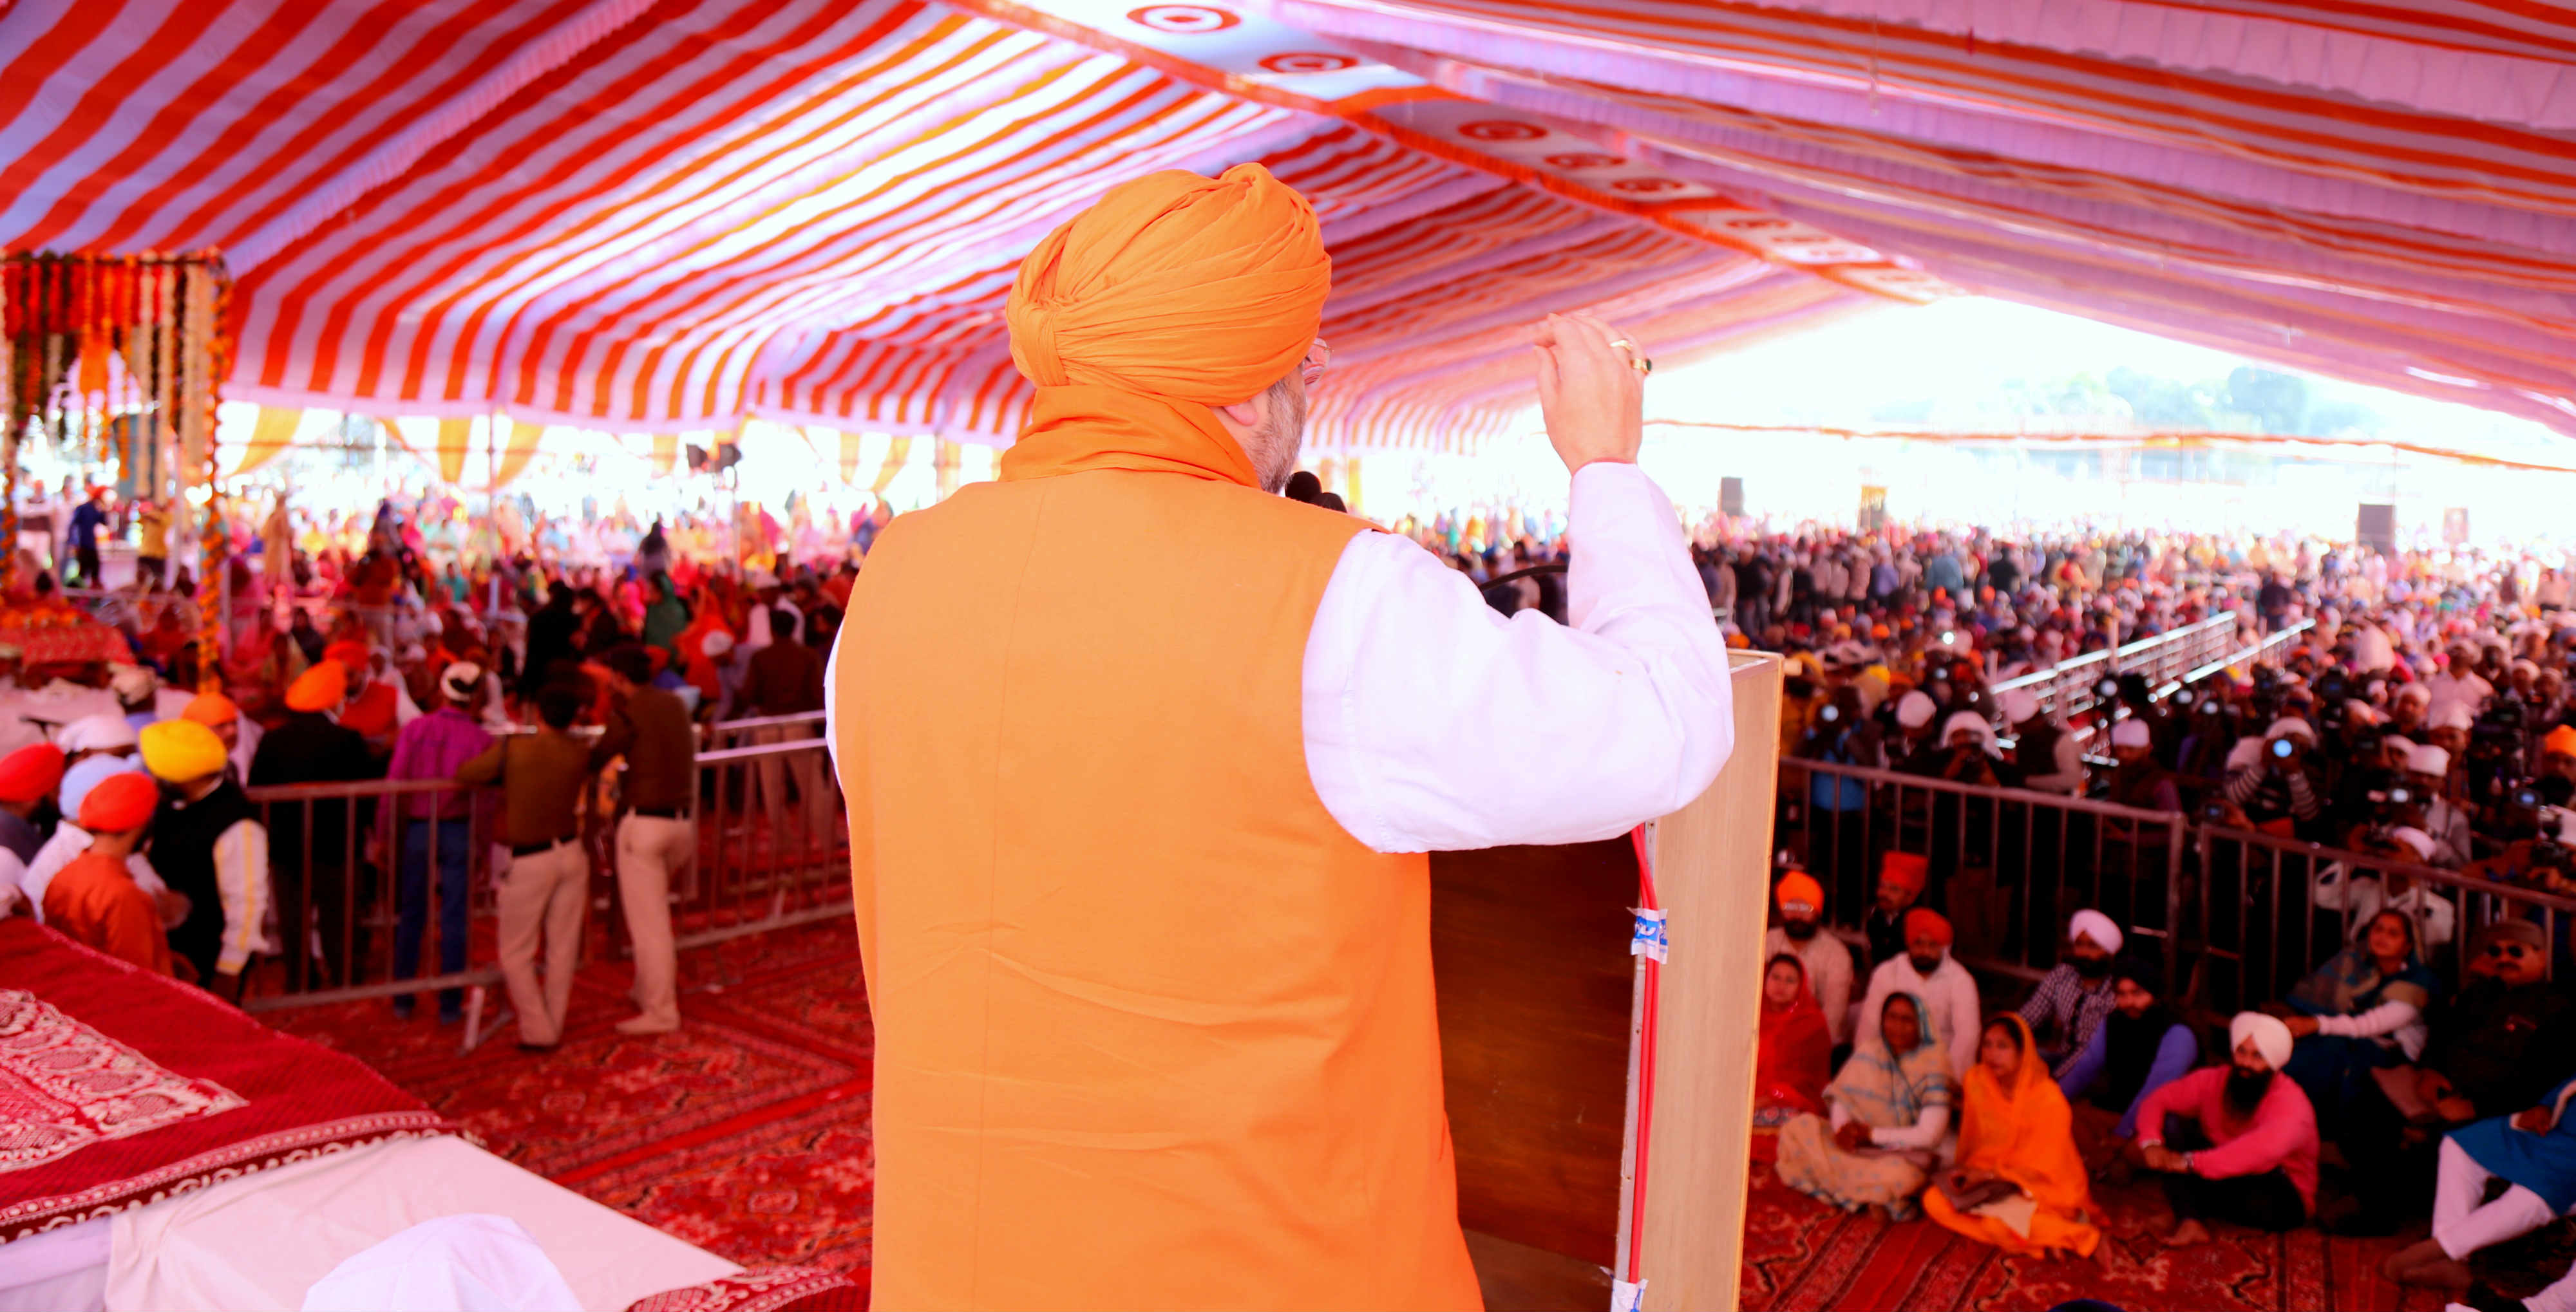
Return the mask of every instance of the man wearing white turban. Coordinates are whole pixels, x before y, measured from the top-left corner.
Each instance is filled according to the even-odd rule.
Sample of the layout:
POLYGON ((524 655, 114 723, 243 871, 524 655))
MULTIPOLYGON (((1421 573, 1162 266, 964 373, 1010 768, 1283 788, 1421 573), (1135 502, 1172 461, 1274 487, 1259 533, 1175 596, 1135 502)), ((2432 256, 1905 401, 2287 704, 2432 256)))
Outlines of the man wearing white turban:
POLYGON ((2062 1076, 2113 1008, 2115 991, 2109 970, 2124 941, 2124 934, 2106 914, 2089 908, 2076 912, 2070 921, 2060 963, 2044 976, 2019 1012, 2029 1025, 2043 1057, 2050 1063, 2052 1076, 2062 1076))
POLYGON ((2166 1242, 2179 1247, 2211 1240, 2203 1218, 2216 1218, 2278 1233, 2303 1224, 2313 1212, 2317 1172, 2318 1136, 2312 1107, 2298 1084, 2280 1073, 2292 1054, 2293 1038, 2281 1019, 2246 1011, 2231 1019, 2231 1062, 2198 1070, 2151 1092, 2139 1108, 2137 1150, 2146 1168, 2164 1173, 2164 1189, 2176 1223, 2166 1242))

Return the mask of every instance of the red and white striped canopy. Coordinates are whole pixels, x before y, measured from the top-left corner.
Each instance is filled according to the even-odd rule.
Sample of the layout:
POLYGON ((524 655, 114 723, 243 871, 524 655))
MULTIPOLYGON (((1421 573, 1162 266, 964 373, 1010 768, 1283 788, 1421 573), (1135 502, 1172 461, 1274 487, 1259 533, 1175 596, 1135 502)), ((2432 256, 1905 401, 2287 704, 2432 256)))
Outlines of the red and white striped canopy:
POLYGON ((487 414, 608 429, 724 428, 745 417, 1006 442, 1030 393, 1010 363, 999 309, 1019 257, 1110 183, 1148 171, 1261 161, 1315 199, 1336 264, 1325 329, 1336 361, 1315 416, 1324 445, 1456 445, 1492 432, 1530 398, 1522 327, 1539 312, 1587 307, 1617 318, 1666 363, 1820 316, 1969 289, 2053 305, 2347 376, 2519 412, 2576 432, 2567 338, 2576 321, 2575 26, 2551 9, 2450 0, 2399 8, 2281 0, 1837 0, 1722 4, 1696 0, 1255 0, 1143 5, 1127 0, 0 0, 0 247, 91 251, 220 248, 238 276, 235 398, 413 416, 487 414))

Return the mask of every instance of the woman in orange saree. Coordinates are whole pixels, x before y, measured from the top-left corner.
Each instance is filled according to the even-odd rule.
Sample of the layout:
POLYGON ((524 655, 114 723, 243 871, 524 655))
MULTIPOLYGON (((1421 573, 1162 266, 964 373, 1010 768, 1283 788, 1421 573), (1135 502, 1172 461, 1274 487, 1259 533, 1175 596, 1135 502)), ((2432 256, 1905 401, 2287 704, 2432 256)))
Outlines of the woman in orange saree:
POLYGON ((2073 1140, 2071 1110, 2037 1054, 2028 1026, 2017 1014, 2003 1013, 1985 1023, 1977 1062, 1963 1077, 1963 1119, 1956 1166, 1940 1172, 1922 1200, 1926 1215, 1948 1229, 2011 1252, 2043 1256, 2056 1250, 2093 1257, 2101 1241, 2085 1168, 2073 1140))

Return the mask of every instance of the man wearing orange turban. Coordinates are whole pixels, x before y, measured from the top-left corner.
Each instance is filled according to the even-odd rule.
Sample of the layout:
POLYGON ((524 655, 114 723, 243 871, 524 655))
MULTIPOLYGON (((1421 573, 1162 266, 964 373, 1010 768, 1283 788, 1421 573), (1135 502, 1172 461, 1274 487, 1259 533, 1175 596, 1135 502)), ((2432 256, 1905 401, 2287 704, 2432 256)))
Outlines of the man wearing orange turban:
POLYGON ((1456 1210, 1430 968, 1428 850, 1609 838, 1698 796, 1732 746, 1725 652, 1669 501, 1637 470, 1643 356, 1596 319, 1552 316, 1532 334, 1548 433, 1573 474, 1570 529, 1585 546, 1569 588, 1571 625, 1499 622, 1469 582, 1411 543, 1350 516, 1274 496, 1295 468, 1309 396, 1330 360, 1319 334, 1331 269, 1311 207, 1255 164, 1213 178, 1162 172, 1121 184, 1048 236, 1024 262, 1007 309, 1013 355, 1037 393, 1000 476, 887 526, 853 590, 829 682, 834 756, 849 806, 858 928, 876 1026, 874 1296, 879 1307, 1468 1307, 1480 1302, 1456 1210))
POLYGON ((0 915, 8 914, 24 898, 20 885, 29 864, 43 845, 47 835, 32 821, 37 809, 59 784, 66 769, 66 754, 55 744, 39 742, 19 748, 0 759, 0 915))
POLYGON ((44 923, 81 943, 160 975, 173 974, 172 959, 156 900, 135 881, 126 861, 139 845, 159 797, 152 777, 136 771, 114 773, 88 792, 75 819, 92 836, 86 851, 67 865, 52 879, 44 895, 44 923))
POLYGON ((1839 938, 1821 928, 1825 894, 1821 883, 1804 870, 1792 870, 1782 876, 1773 893, 1780 923, 1766 933, 1765 962, 1782 953, 1796 954, 1804 963, 1832 1042, 1841 1043, 1849 1017, 1854 972, 1850 950, 1839 938))
POLYGON ((1875 1034, 1883 1001, 1892 994, 1912 994, 1923 1008, 1922 1021, 1948 1053, 1954 1077, 1976 1061, 1983 1016, 1974 977, 1949 954, 1954 932, 1944 915, 1919 905, 1905 912, 1902 920, 1906 950, 1882 963, 1873 971, 1853 1033, 1875 1034))

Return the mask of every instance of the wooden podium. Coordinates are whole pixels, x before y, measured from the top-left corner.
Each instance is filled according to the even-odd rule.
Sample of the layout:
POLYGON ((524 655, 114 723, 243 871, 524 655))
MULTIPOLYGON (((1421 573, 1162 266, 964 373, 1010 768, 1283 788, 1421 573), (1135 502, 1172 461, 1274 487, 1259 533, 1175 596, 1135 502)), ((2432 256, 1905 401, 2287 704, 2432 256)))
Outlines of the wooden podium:
POLYGON ((1612 1303, 1612 1277, 1646 1281, 1639 1306, 1658 1312, 1736 1307, 1776 780, 1780 671, 1776 656, 1731 652, 1736 744, 1725 768, 1703 796, 1630 840, 1436 854, 1432 857, 1434 958, 1448 1110, 1456 1153, 1461 1217, 1491 1312, 1599 1312, 1612 1303), (1652 970, 1632 951, 1644 851, 1665 921, 1668 958, 1652 970))

